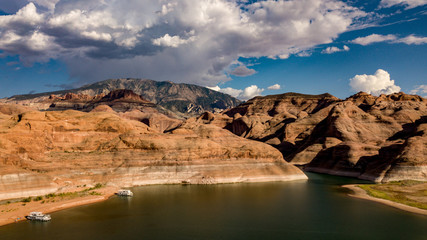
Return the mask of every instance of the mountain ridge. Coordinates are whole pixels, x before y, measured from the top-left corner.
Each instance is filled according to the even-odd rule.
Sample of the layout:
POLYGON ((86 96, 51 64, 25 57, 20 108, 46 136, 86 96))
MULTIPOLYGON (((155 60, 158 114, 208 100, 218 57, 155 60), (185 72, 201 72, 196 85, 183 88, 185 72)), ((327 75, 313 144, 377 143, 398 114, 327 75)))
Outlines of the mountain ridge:
POLYGON ((107 94, 112 91, 118 89, 126 89, 131 90, 147 100, 173 112, 179 117, 186 118, 198 115, 206 111, 214 111, 218 112, 231 107, 237 106, 241 101, 229 95, 222 93, 203 87, 191 84, 181 83, 175 83, 166 81, 160 82, 148 79, 124 78, 118 79, 110 79, 90 84, 85 85, 80 88, 33 94, 15 95, 7 98, 6 102, 30 102, 34 102, 50 95, 64 95, 68 93, 81 94, 92 96, 100 94, 107 94))

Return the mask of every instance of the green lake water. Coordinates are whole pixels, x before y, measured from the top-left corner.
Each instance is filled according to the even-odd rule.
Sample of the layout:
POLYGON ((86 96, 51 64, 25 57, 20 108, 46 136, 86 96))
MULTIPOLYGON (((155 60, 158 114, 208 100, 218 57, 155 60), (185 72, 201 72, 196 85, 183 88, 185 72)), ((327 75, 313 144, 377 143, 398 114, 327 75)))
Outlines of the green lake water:
POLYGON ((427 216, 410 213, 374 202, 348 197, 345 190, 339 185, 364 182, 359 180, 309 173, 310 180, 289 182, 238 184, 204 185, 168 185, 148 186, 133 188, 134 197, 128 198, 115 196, 106 201, 52 213, 52 221, 46 223, 25 221, 0 227, 0 240, 18 239, 45 240, 73 240, 100 239, 104 240, 117 239, 284 239, 382 239, 427 240, 427 216))

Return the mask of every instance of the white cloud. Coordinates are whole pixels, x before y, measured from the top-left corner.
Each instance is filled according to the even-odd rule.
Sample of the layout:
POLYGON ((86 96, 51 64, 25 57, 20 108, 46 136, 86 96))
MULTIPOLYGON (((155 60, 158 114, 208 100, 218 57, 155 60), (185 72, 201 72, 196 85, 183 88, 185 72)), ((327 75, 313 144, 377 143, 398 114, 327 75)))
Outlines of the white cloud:
POLYGON ((394 42, 399 43, 404 43, 408 45, 416 45, 427 44, 427 37, 418 37, 414 35, 410 35, 404 38, 399 39, 394 42))
POLYGON ((322 51, 322 53, 331 54, 337 52, 348 51, 351 49, 348 46, 344 45, 342 49, 339 48, 334 46, 330 47, 328 47, 322 51))
POLYGON ((217 86, 213 87, 206 87, 212 90, 214 90, 220 92, 225 93, 236 98, 240 98, 238 97, 242 94, 243 90, 230 88, 231 87, 223 88, 218 87, 220 86, 217 86))
POLYGON ((235 68, 231 71, 229 73, 233 75, 242 77, 247 76, 253 75, 253 74, 257 73, 254 69, 250 69, 243 65, 241 65, 235 68))
POLYGON ((32 3, 29 3, 13 15, 0 16, 0 50, 6 52, 2 54, 19 55, 21 60, 25 66, 31 65, 33 61, 44 62, 48 61, 51 58, 57 57, 59 52, 58 45, 53 41, 54 37, 47 35, 36 27, 43 22, 45 15, 37 12, 36 6, 32 3))
POLYGON ((186 44, 195 40, 195 38, 194 36, 187 39, 183 39, 178 36, 171 36, 168 34, 163 35, 165 36, 155 39, 152 40, 153 44, 158 46, 173 47, 178 47, 179 45, 186 44))
POLYGON ((312 55, 312 52, 308 50, 304 50, 306 51, 301 51, 296 54, 297 56, 302 57, 308 57, 312 55))
POLYGON ((359 44, 365 46, 374 43, 380 42, 397 43, 403 43, 409 45, 416 45, 427 44, 427 37, 419 37, 412 34, 403 38, 399 38, 395 35, 392 34, 386 35, 371 34, 371 35, 364 37, 359 37, 351 41, 351 43, 359 44))
POLYGON ((11 30, 13 29, 9 29, 10 26, 18 23, 26 25, 34 26, 37 24, 43 23, 42 22, 44 18, 44 15, 37 13, 37 11, 36 7, 33 3, 29 3, 18 11, 16 14, 12 15, 5 15, 0 17, 0 27, 3 29, 1 30, 6 29, 11 30))
POLYGON ((30 48, 35 51, 45 51, 49 49, 51 41, 51 37, 37 31, 36 31, 29 37, 28 41, 31 42, 31 45, 29 45, 30 48))
MULTIPOLYGON (((365 12, 338 0, 286 0, 249 2, 230 0, 128 0, 125 5, 121 0, 33 0, 14 14, 0 17, 0 49, 7 55, 18 55, 25 62, 40 62, 50 58, 59 59, 66 63, 71 78, 80 79, 80 83, 101 80, 108 78, 130 76, 193 83, 212 86, 229 80, 228 71, 233 62, 241 57, 245 58, 256 57, 286 58, 292 55, 304 55, 317 45, 330 43, 340 34, 356 27, 359 19, 368 16, 365 12), (41 45, 30 41, 35 32, 44 37, 41 45)), ((245 70, 243 66, 234 70, 245 70)))
POLYGON ((360 75, 356 75, 350 79, 350 85, 353 90, 357 92, 361 91, 366 92, 373 95, 388 94, 398 92, 402 89, 395 84, 394 80, 390 80, 390 75, 386 70, 378 69, 374 75, 365 75, 367 74, 360 75))
POLYGON ((284 54, 278 55, 279 60, 280 59, 285 59, 289 58, 290 54, 288 52, 287 54, 284 54))
POLYGON ((243 90, 230 88, 231 87, 227 87, 227 88, 222 89, 219 91, 230 95, 236 98, 240 98, 241 93, 242 95, 243 90))
POLYGON ((388 8, 397 5, 401 5, 406 7, 406 9, 414 8, 420 6, 427 4, 427 0, 381 0, 380 5, 380 7, 383 7, 388 8))
POLYGON ((82 36, 95 40, 107 41, 111 41, 112 40, 112 36, 110 34, 106 33, 97 33, 96 31, 92 31, 88 32, 89 31, 85 31, 81 33, 82 35, 82 36))
POLYGON ((365 46, 370 44, 379 42, 392 41, 397 39, 397 37, 395 35, 391 34, 387 35, 371 34, 371 35, 364 37, 359 37, 351 41, 351 43, 353 43, 365 46))
POLYGON ((427 98, 427 85, 418 85, 420 86, 416 86, 418 87, 410 91, 410 94, 414 94, 421 95, 425 98, 427 98))
POLYGON ((261 95, 264 90, 263 88, 260 88, 256 85, 252 85, 242 90, 240 89, 234 89, 229 87, 225 88, 220 88, 219 86, 211 87, 207 87, 207 88, 224 93, 228 94, 234 97, 245 101, 254 97, 257 96, 261 95))
POLYGON ((281 86, 279 84, 275 84, 273 85, 268 87, 267 89, 270 90, 277 90, 281 89, 281 86))
POLYGON ((264 90, 265 89, 259 88, 255 85, 250 85, 252 86, 246 87, 243 91, 243 92, 240 97, 240 99, 245 100, 247 100, 253 98, 253 97, 261 95, 264 90))

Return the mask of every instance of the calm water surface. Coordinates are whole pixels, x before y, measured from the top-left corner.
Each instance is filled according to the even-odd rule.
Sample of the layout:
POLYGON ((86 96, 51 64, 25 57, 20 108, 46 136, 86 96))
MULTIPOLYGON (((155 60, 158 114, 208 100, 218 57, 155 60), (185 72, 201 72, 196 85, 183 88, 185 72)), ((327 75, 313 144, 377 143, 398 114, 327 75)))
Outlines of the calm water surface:
POLYGON ((200 186, 191 186, 169 185, 138 187, 133 189, 135 195, 131 198, 114 197, 104 202, 65 210, 51 214, 53 221, 45 223, 27 221, 0 227, 0 240, 17 239, 58 239, 71 240, 100 239, 104 240, 117 239, 290 239, 412 239, 427 240, 427 217, 406 212, 373 202, 348 197, 340 185, 361 182, 357 180, 309 173, 310 181, 275 183, 231 184, 200 186))

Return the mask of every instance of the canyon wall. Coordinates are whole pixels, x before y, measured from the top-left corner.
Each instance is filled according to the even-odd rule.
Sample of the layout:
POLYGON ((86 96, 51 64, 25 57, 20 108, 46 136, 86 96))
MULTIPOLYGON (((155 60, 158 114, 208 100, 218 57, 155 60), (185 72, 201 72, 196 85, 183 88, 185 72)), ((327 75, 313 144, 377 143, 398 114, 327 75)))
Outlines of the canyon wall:
MULTIPOLYGON (((102 107, 105 111, 93 111, 89 113, 71 110, 42 112, 25 109, 17 109, 0 113, 0 199, 16 198, 31 195, 41 195, 71 186, 100 183, 111 184, 119 186, 128 186, 152 184, 174 184, 178 183, 193 184, 276 181, 284 181, 308 178, 298 168, 284 161, 280 152, 267 144, 242 138, 216 126, 205 124, 199 119, 193 118, 164 133, 164 129, 151 127, 141 122, 124 117, 106 107, 102 107)), ((10 106, 6 109, 14 108, 10 106)))
POLYGON ((205 114, 200 119, 206 123, 227 129, 239 136, 267 143, 275 147, 281 151, 288 162, 298 165, 303 165, 305 170, 336 175, 356 177, 378 182, 409 179, 427 181, 427 101, 420 96, 398 93, 376 97, 366 93, 361 92, 342 101, 328 94, 316 95, 307 95, 292 93, 254 98, 245 103, 226 111, 222 114, 205 114))

